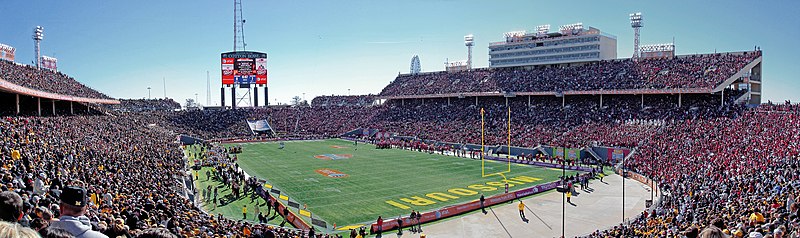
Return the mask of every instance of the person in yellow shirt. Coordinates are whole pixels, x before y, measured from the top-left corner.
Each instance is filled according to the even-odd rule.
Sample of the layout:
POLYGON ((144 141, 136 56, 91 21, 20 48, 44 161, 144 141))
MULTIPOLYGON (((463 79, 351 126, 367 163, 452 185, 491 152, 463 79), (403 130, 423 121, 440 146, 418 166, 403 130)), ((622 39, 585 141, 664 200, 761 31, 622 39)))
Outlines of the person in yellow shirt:
POLYGON ((243 219, 246 220, 247 218, 247 209, 246 205, 243 205, 242 211, 243 215, 243 219))
POLYGON ((759 210, 755 210, 749 217, 750 222, 754 222, 758 224, 763 224, 765 221, 763 214, 761 214, 759 210))
POLYGON ((520 215, 520 216, 523 220, 527 220, 524 213, 525 205, 522 201, 523 200, 519 200, 519 204, 518 207, 520 215))
POLYGON ((573 203, 571 202, 571 198, 572 194, 571 191, 567 191, 566 194, 566 199, 567 203, 571 203, 569 204, 573 203))

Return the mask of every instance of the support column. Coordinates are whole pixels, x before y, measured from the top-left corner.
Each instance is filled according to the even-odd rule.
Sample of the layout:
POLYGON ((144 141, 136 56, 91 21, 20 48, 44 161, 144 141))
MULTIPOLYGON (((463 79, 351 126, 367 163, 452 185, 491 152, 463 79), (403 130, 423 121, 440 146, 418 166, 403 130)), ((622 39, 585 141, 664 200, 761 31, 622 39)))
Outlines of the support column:
POLYGON ((16 114, 18 115, 20 112, 20 103, 19 103, 20 101, 19 94, 16 94, 16 114))
POLYGON ((405 98, 401 99, 401 106, 404 106, 404 99, 405 98))
POLYGON ((641 108, 644 108, 644 94, 642 94, 641 97, 641 108))
POLYGON ((528 95, 528 105, 530 108, 531 104, 531 95, 528 95))
POLYGON ((37 106, 38 116, 41 116, 41 98, 37 98, 37 106))
POLYGON ((476 95, 475 100, 475 106, 478 106, 478 98, 476 95))
POLYGON ((231 88, 231 94, 232 102, 231 107, 232 109, 236 109, 237 104, 236 99, 236 92, 235 94, 236 85, 233 85, 231 88))
POLYGON ((52 115, 54 116, 56 115, 55 104, 55 100, 53 100, 55 99, 51 100, 52 104, 52 115))
POLYGON ((505 97, 505 105, 507 108, 509 104, 508 100, 508 97, 505 97))
POLYGON ((221 92, 220 94, 221 102, 221 109, 225 110, 225 93, 224 86, 220 88, 221 92))
POLYGON ((256 108, 258 107, 258 92, 259 87, 256 85, 254 88, 254 94, 253 98, 254 102, 253 107, 256 108))
POLYGON ((425 102, 424 98, 421 98, 421 105, 425 105, 425 102))
POLYGON ((73 107, 73 103, 74 102, 70 101, 70 114, 73 115, 74 115, 73 107))
POLYGON ((683 94, 679 93, 678 102, 678 107, 682 107, 682 95, 683 94))
POLYGON ((451 103, 450 102, 450 97, 448 97, 447 100, 447 104, 449 107, 451 103))
POLYGON ((721 92, 720 104, 720 108, 724 106, 724 88, 721 92))
POLYGON ((603 106, 603 94, 600 94, 600 108, 604 107, 603 106))
POLYGON ((565 108, 565 99, 566 95, 562 95, 562 108, 565 108))

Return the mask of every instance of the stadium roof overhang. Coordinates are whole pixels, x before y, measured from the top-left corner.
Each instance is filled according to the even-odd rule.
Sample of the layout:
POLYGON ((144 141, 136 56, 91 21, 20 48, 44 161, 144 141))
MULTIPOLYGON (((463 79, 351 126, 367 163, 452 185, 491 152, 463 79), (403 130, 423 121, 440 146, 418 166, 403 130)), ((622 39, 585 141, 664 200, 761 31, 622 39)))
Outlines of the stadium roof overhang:
POLYGON ((89 98, 66 95, 47 92, 29 88, 15 84, 0 78, 0 91, 30 96, 35 97, 52 99, 66 101, 80 102, 84 103, 107 104, 121 104, 118 100, 111 99, 107 99, 89 98))
POLYGON ((460 93, 435 94, 419 95, 378 96, 377 99, 413 99, 428 98, 479 97, 483 97, 502 96, 506 97, 521 96, 545 96, 578 95, 628 95, 651 94, 697 94, 712 93, 712 89, 702 88, 688 88, 684 89, 661 89, 657 90, 653 89, 636 89, 614 90, 590 90, 586 91, 542 92, 482 92, 460 93))

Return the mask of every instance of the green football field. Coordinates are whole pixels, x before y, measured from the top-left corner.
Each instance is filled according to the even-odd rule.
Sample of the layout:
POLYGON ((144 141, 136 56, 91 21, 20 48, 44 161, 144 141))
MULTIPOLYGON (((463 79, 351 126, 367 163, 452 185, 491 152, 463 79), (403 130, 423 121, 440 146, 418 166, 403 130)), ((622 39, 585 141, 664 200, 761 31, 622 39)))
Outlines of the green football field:
MULTIPOLYGON (((278 143, 242 143, 243 152, 238 155, 238 163, 248 174, 263 179, 294 201, 299 202, 301 208, 305 205, 313 217, 341 227, 354 224, 364 224, 374 221, 379 215, 385 218, 394 218, 400 215, 408 215, 412 209, 425 212, 444 207, 476 200, 483 194, 487 197, 504 192, 505 184, 500 176, 482 177, 482 162, 478 160, 396 149, 375 149, 374 145, 360 143, 356 146, 349 141, 335 139, 322 141, 299 141, 285 142, 285 149, 280 149, 278 143)), ((509 172, 504 174, 509 181, 510 191, 521 189, 538 184, 556 180, 561 174, 560 170, 512 164, 509 172)), ((486 174, 508 170, 507 163, 492 162, 486 161, 484 168, 486 174)), ((231 207, 232 217, 241 216, 240 210, 231 207)))

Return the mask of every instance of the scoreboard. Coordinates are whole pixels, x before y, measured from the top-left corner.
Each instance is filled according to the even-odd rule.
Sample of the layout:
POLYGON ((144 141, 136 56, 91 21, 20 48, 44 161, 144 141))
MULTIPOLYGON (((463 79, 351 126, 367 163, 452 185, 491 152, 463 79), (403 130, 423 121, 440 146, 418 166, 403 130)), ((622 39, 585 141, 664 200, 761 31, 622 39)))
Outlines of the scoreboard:
POLYGON ((267 54, 262 52, 242 51, 235 52, 231 52, 221 53, 222 85, 247 85, 251 84, 262 85, 267 85, 267 54))

